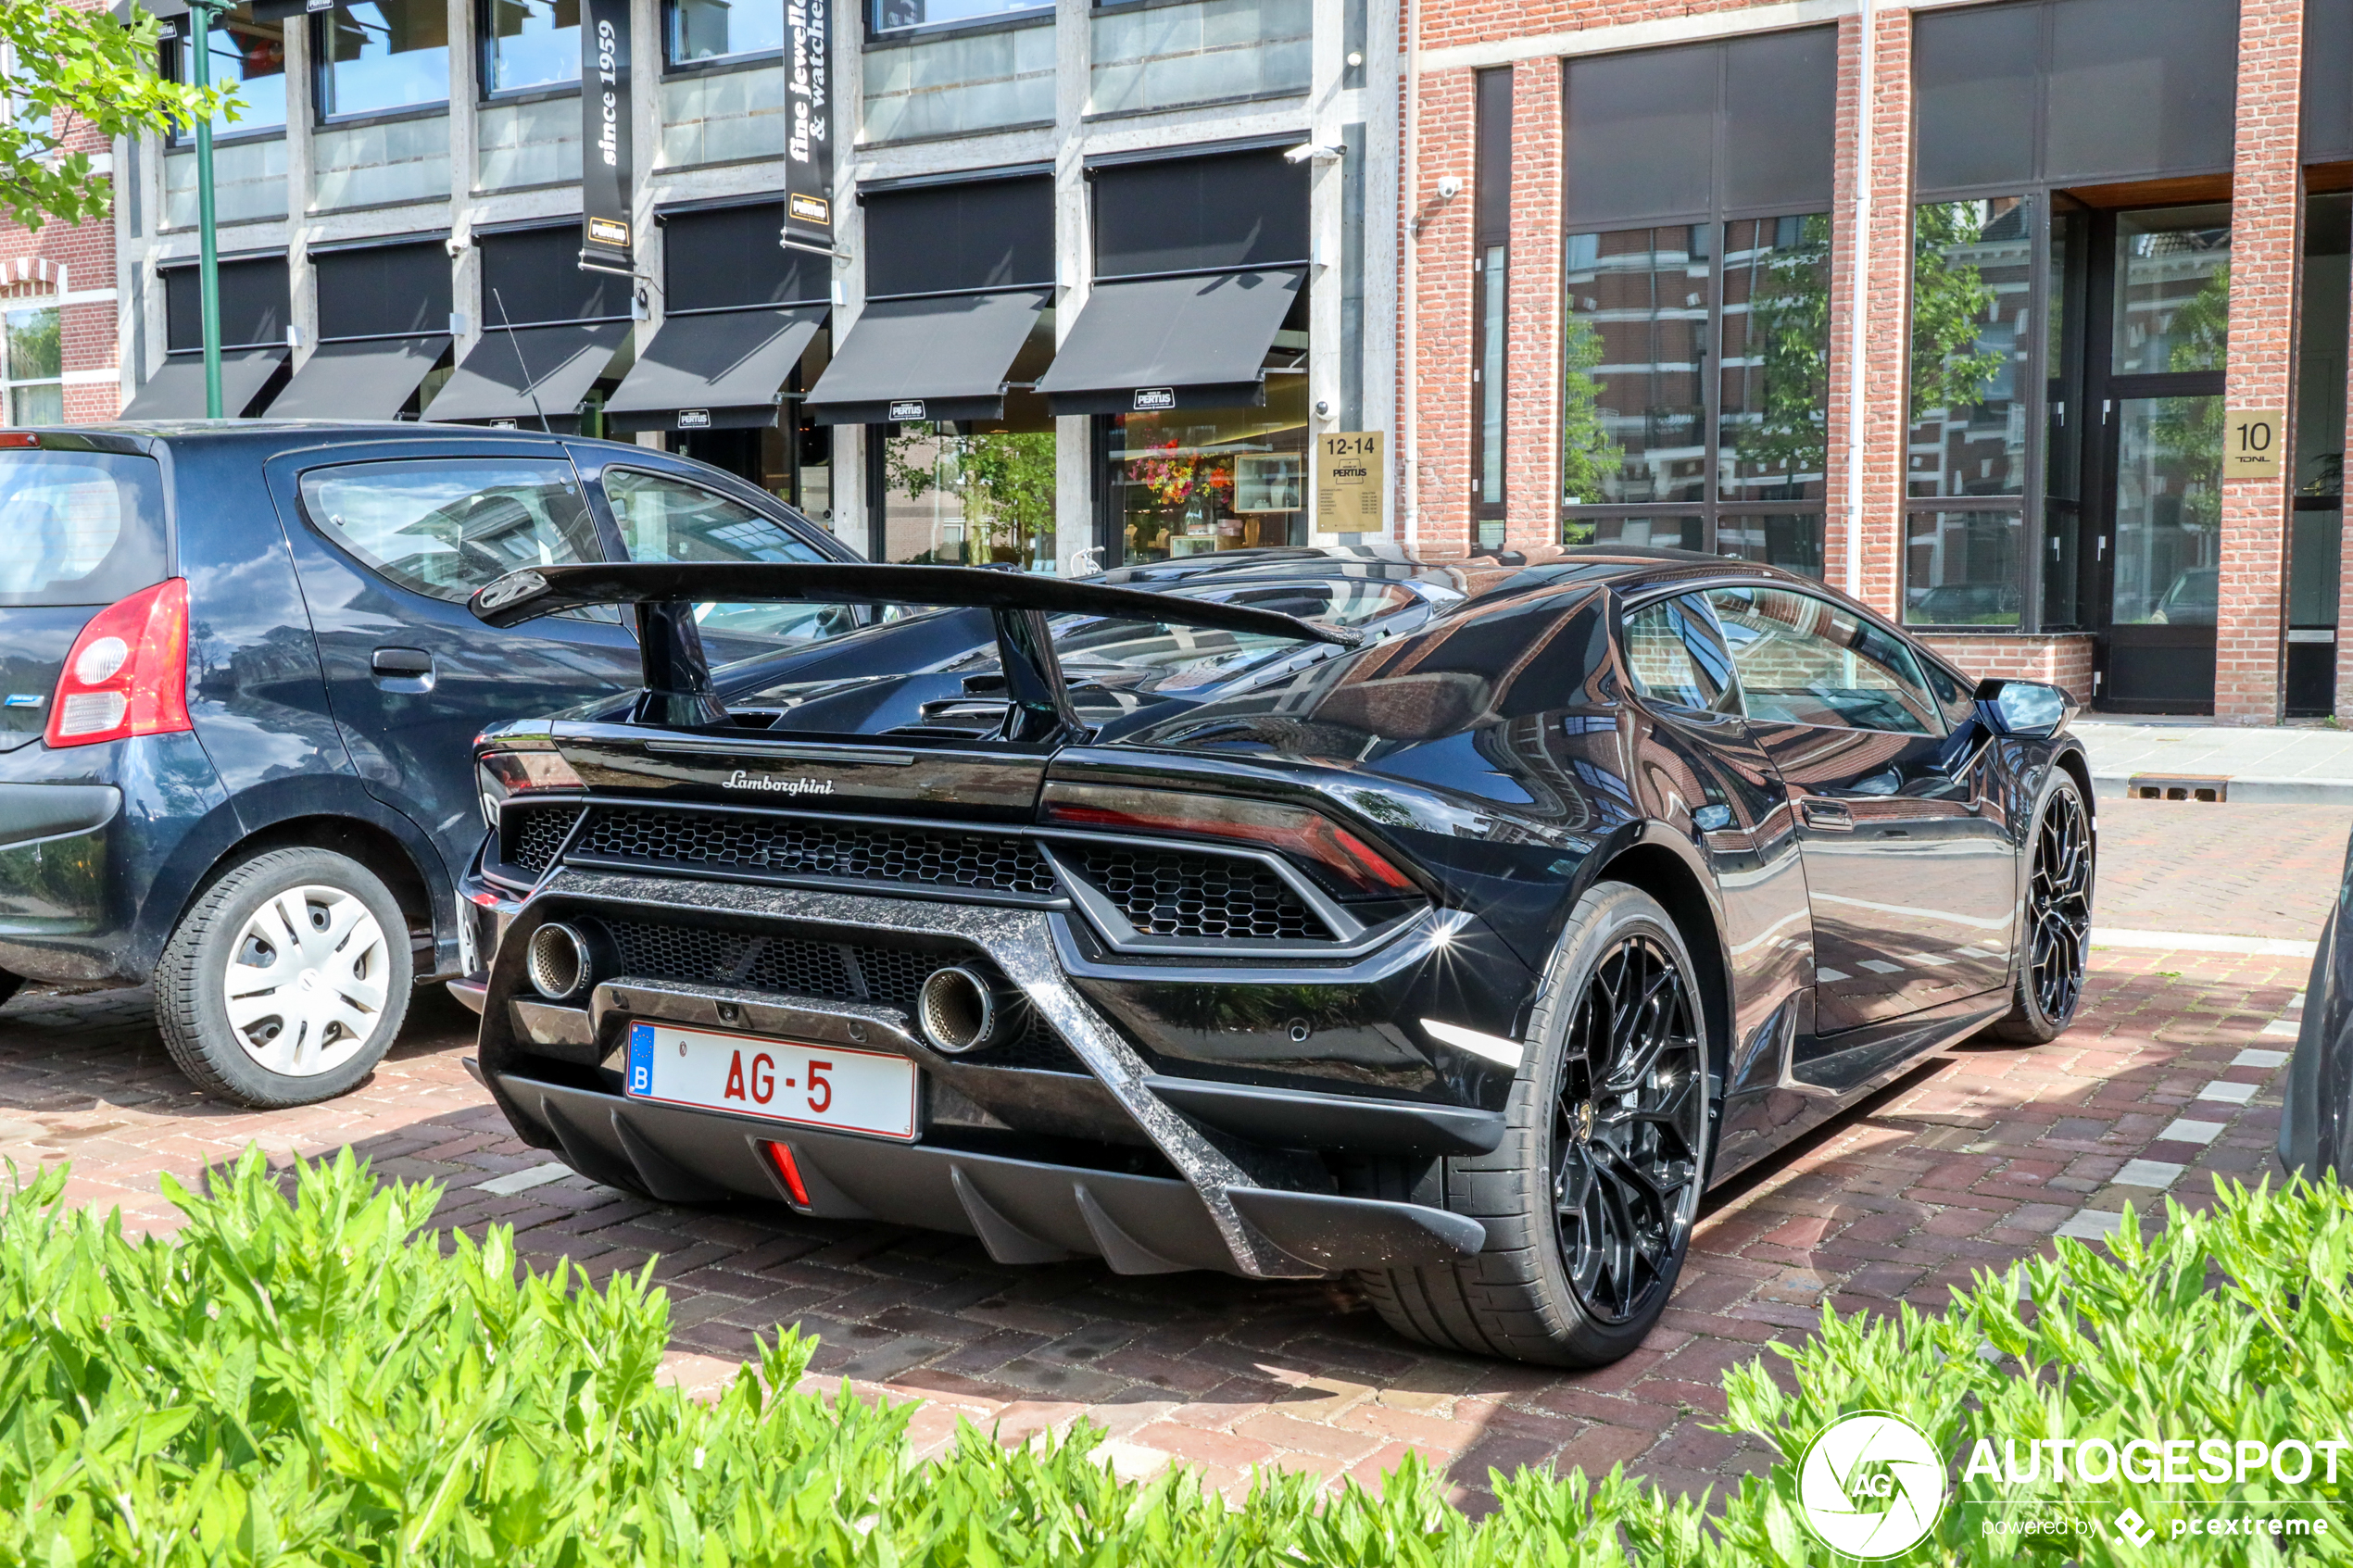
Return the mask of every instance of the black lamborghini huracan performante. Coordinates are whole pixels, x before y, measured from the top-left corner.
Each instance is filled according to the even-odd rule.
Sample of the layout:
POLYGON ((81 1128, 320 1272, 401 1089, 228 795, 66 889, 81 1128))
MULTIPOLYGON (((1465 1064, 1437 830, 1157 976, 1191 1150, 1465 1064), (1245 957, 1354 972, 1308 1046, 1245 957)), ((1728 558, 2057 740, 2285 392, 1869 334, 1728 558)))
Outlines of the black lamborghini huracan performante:
POLYGON ((1572 551, 1536 565, 1300 550, 1198 558, 1077 581, 960 567, 660 563, 524 570, 481 590, 473 612, 497 626, 583 607, 628 606, 644 652, 644 690, 623 705, 494 730, 477 744, 489 839, 467 893, 482 1075, 522 1135, 598 1181, 681 1204, 749 1196, 819 1216, 966 1233, 1006 1265, 1093 1255, 1123 1273, 1213 1268, 1260 1278, 1349 1274, 1397 1331, 1434 1345, 1568 1366, 1607 1362, 1638 1344, 1672 1291, 1705 1192, 1964 1036, 2047 1040, 2076 1010, 2089 933, 2095 833, 2088 770, 2057 687, 1965 678, 1897 628, 1806 579, 1681 552, 1572 551), (780 650, 712 671, 698 630, 714 618, 780 650))

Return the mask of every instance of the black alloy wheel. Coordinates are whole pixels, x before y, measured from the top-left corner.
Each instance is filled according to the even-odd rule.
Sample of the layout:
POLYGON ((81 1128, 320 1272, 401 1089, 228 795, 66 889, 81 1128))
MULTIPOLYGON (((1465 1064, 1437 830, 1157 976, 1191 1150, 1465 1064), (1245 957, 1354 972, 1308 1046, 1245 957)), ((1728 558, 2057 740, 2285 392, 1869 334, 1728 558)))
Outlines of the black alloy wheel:
POLYGON ((2036 822, 2018 950, 2016 993, 2011 1012, 1992 1027, 1994 1036, 2012 1043, 2039 1044, 2055 1037, 2070 1023, 2081 1002, 2090 940, 2095 851, 2090 820, 2077 784, 2064 776, 2047 794, 2036 822))
POLYGON ((1706 1175, 1713 1137, 1705 995, 1683 930, 1654 897, 1629 884, 1601 882, 1579 897, 1545 972, 1510 1090, 1504 1139, 1491 1153, 1374 1163, 1357 1187, 1366 1196, 1428 1204, 1479 1220, 1488 1234, 1483 1250, 1460 1263, 1365 1271, 1355 1276, 1368 1302, 1396 1332, 1442 1348, 1570 1368, 1608 1365, 1640 1346, 1666 1307, 1686 1256, 1706 1175))
POLYGON ((1696 1210, 1705 1117, 1702 1045, 1689 985, 1674 955, 1651 935, 1623 937, 1593 969, 1572 1020, 1553 1120, 1552 1163, 1557 1240, 1570 1284, 1586 1313, 1598 1322, 1618 1325, 1642 1315, 1668 1288, 1696 1210))

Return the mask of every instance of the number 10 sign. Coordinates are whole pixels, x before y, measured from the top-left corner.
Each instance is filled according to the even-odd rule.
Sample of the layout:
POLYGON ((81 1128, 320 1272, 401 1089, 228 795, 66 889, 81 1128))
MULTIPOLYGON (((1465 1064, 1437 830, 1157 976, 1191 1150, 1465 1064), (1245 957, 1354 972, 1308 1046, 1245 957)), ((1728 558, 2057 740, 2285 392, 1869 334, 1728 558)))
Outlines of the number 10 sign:
POLYGON ((2283 472, 2283 450, 2284 440, 2284 412, 2277 409, 2231 410, 2226 413, 2222 461, 2223 479, 2253 478, 2277 480, 2283 472))

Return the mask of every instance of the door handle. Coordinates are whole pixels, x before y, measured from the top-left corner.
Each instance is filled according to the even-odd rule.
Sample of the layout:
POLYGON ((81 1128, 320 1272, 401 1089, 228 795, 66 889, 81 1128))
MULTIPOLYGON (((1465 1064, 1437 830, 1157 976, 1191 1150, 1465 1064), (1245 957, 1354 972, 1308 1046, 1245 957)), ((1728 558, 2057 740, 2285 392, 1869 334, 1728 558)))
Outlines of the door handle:
POLYGON ((432 691, 436 682, 433 656, 425 650, 395 646, 375 648, 371 657, 371 673, 377 684, 387 692, 405 695, 420 695, 432 691))
POLYGON ((1852 832, 1856 825, 1851 810, 1843 803, 1818 797, 1807 797, 1802 800, 1801 805, 1806 825, 1818 831, 1834 832, 1852 832))

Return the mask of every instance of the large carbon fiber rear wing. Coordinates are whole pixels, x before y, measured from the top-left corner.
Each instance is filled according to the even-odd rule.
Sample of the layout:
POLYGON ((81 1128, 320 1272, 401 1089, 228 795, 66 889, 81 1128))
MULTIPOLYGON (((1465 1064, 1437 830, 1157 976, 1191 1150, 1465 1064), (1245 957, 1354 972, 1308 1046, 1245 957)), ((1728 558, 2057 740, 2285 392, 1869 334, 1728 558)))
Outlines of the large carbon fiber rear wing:
POLYGON ((1070 614, 1176 624, 1349 646, 1361 643, 1363 634, 1279 612, 1172 594, 978 568, 851 563, 598 563, 532 568, 507 574, 475 592, 469 604, 473 615, 501 629, 588 604, 635 605, 646 693, 640 721, 672 726, 724 724, 728 716, 714 693, 692 607, 699 603, 809 603, 985 608, 992 613, 1010 701, 1003 735, 1010 739, 1042 742, 1080 728, 1051 646, 1047 616, 1070 614))

